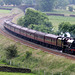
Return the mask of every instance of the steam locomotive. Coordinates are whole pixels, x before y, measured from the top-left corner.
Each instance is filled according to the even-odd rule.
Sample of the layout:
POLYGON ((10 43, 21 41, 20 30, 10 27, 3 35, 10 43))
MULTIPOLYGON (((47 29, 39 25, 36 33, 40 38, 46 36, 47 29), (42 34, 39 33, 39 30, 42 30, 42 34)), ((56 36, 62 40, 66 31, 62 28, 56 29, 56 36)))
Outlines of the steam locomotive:
POLYGON ((53 48, 60 50, 62 50, 62 52, 66 52, 75 53, 75 39, 66 37, 60 37, 56 35, 44 33, 39 31, 34 30, 24 27, 17 25, 8 20, 5 20, 4 23, 4 28, 9 31, 14 33, 15 34, 19 35, 28 39, 33 42, 38 43, 45 46, 53 48))

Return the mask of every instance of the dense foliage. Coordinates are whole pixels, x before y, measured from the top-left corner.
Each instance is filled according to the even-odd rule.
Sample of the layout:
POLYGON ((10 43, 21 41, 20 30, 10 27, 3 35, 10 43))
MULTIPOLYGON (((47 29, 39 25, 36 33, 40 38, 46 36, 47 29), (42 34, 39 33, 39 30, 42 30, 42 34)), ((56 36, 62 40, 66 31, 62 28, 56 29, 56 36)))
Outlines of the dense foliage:
POLYGON ((75 0, 69 0, 70 4, 75 4, 75 0))
POLYGON ((52 8, 53 10, 55 0, 38 0, 36 1, 37 5, 37 8, 41 10, 42 11, 52 11, 52 8))
POLYGON ((40 31, 50 33, 52 32, 52 23, 50 22, 49 21, 48 17, 43 13, 39 11, 33 10, 35 9, 29 9, 29 7, 26 11, 26 12, 25 16, 21 18, 18 20, 18 24, 26 27, 40 31))
POLYGON ((5 4, 6 5, 20 5, 22 2, 22 0, 0 0, 0 4, 1 6, 5 4))
POLYGON ((20 5, 22 1, 23 0, 9 0, 11 1, 7 0, 3 0, 6 5, 8 4, 9 5, 13 4, 14 5, 20 5))
POLYGON ((0 5, 3 6, 4 5, 3 0, 0 0, 0 5))
POLYGON ((75 33, 75 24, 73 24, 73 25, 68 22, 62 22, 59 26, 59 30, 60 34, 62 31, 64 33, 69 32, 71 35, 72 36, 74 37, 75 33))
POLYGON ((69 1, 67 0, 56 0, 55 3, 55 8, 61 8, 59 9, 64 8, 68 5, 69 5, 69 1))
POLYGON ((28 51, 26 51, 26 59, 28 59, 32 54, 32 52, 28 51))
POLYGON ((29 4, 27 5, 31 4, 31 5, 35 4, 35 0, 22 0, 23 5, 24 4, 29 4))

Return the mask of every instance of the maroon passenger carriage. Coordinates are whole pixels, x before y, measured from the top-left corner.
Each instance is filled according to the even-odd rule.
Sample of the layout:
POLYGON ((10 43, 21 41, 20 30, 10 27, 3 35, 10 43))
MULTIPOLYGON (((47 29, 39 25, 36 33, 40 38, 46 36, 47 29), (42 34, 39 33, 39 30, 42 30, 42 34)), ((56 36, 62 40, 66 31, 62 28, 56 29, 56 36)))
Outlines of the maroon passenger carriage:
POLYGON ((56 48, 63 51, 64 52, 68 52, 75 53, 75 40, 71 38, 67 38, 63 37, 63 38, 56 35, 50 34, 45 33, 34 30, 23 27, 15 24, 7 20, 5 22, 4 20, 4 25, 5 29, 6 29, 12 32, 20 35, 21 36, 23 36, 27 38, 32 41, 34 41, 42 45, 48 46, 49 47, 56 48), (65 39, 66 39, 66 40, 65 41, 65 39))

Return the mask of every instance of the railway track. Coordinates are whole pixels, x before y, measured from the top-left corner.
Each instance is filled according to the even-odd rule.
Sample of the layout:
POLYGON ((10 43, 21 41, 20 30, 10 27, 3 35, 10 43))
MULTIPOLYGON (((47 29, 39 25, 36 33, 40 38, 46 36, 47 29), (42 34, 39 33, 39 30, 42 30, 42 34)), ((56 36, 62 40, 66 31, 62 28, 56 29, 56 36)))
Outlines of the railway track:
POLYGON ((3 21, 9 18, 13 18, 15 16, 8 16, 10 17, 5 17, 0 19, 0 33, 5 36, 14 40, 17 42, 19 42, 25 45, 35 49, 39 49, 45 51, 43 52, 47 52, 51 54, 56 55, 67 58, 68 59, 75 60, 75 56, 73 55, 68 54, 64 53, 62 53, 62 52, 55 49, 48 48, 40 45, 36 44, 33 43, 23 39, 11 34, 11 33, 5 30, 3 26, 3 21))

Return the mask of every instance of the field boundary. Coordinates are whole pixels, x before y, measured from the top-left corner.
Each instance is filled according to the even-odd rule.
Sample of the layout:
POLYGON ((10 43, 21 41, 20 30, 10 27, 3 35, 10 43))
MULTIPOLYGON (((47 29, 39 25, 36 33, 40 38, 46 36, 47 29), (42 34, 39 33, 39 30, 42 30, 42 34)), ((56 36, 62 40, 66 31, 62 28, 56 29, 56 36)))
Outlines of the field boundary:
POLYGON ((46 15, 50 16, 48 15, 57 16, 66 16, 71 17, 75 17, 75 15, 71 15, 59 14, 50 13, 46 13, 46 15))
POLYGON ((31 73, 31 70, 30 69, 22 68, 17 68, 5 66, 0 66, 0 71, 3 72, 14 72, 27 73, 31 73))

